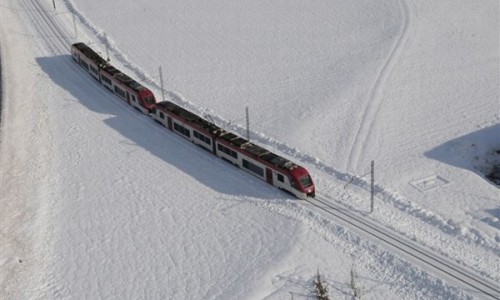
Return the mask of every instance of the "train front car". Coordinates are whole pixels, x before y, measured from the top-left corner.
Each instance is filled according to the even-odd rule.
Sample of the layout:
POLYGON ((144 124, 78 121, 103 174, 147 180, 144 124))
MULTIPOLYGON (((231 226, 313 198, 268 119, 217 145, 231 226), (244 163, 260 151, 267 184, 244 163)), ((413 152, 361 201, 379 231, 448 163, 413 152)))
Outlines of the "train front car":
POLYGON ((300 198, 305 199, 308 197, 315 197, 315 187, 311 177, 306 169, 297 165, 296 167, 291 170, 290 173, 291 174, 294 187, 297 190, 302 194, 300 198))
POLYGON ((143 88, 137 92, 140 100, 140 105, 148 110, 149 113, 152 113, 156 103, 155 97, 151 90, 150 90, 146 88, 143 88))

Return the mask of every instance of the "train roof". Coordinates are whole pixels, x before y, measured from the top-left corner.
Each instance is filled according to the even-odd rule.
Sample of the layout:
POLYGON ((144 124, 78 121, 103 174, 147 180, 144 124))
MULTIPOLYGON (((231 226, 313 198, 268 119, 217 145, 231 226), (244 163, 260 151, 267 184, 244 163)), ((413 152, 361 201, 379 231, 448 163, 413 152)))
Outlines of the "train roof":
POLYGON ((127 86, 131 89, 135 91, 139 92, 145 89, 147 89, 146 88, 136 81, 125 74, 120 72, 120 73, 115 74, 114 77, 116 78, 122 83, 127 86))
POLYGON ((292 162, 286 159, 271 152, 266 149, 252 143, 248 142, 248 143, 242 146, 242 149, 251 154, 257 157, 278 167, 285 169, 291 170, 298 166, 292 162))
POLYGON ((105 60, 98 54, 88 46, 85 44, 81 42, 73 44, 73 47, 77 48, 77 49, 99 66, 103 66, 108 64, 109 63, 105 60))
POLYGON ((119 82, 133 90, 137 92, 140 92, 146 89, 145 87, 127 75, 121 72, 120 70, 109 64, 100 67, 104 70, 104 71, 108 73, 119 81, 119 82))
POLYGON ((223 130, 216 125, 202 118, 195 114, 190 112, 174 103, 169 101, 163 101, 156 104, 156 107, 172 112, 172 113, 181 117, 186 120, 199 126, 208 129, 213 135, 223 130))
POLYGON ((232 133, 228 132, 224 132, 220 137, 225 140, 234 145, 238 147, 242 147, 245 144, 249 141, 232 133))
POLYGON ((260 158, 260 159, 280 168, 291 170, 298 166, 292 162, 282 157, 275 154, 260 146, 256 145, 245 139, 234 134, 229 132, 226 132, 219 137, 233 145, 252 155, 252 156, 260 158))
POLYGON ((85 43, 79 42, 72 45, 76 48, 81 52, 88 58, 94 62, 99 68, 105 71, 115 78, 121 83, 133 90, 137 92, 140 92, 146 89, 145 87, 107 62, 89 47, 85 43))
POLYGON ((101 70, 102 69, 114 77, 117 73, 118 74, 122 72, 113 66, 109 64, 105 64, 107 65, 101 66, 101 70))
POLYGON ((224 140, 236 147, 249 154, 273 165, 284 169, 291 170, 295 169, 298 165, 282 157, 275 154, 260 146, 256 145, 241 137, 233 133, 224 130, 212 123, 208 121, 170 101, 164 101, 156 104, 157 107, 161 109, 167 110, 175 114, 190 122, 207 129, 213 134, 217 134, 219 138, 224 140))

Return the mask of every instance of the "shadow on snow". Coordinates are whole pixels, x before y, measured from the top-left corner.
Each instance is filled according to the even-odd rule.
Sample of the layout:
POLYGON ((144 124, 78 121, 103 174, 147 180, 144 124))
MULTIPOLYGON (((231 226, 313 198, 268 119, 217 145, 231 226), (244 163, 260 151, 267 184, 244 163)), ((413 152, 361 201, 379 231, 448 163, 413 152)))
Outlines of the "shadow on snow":
MULTIPOLYGON (((425 153, 427 157, 455 167, 464 169, 475 173, 486 180, 494 186, 499 187, 498 180, 496 184, 489 178, 494 170, 500 168, 500 123, 489 127, 484 128, 444 143, 425 153)), ((480 220, 491 226, 500 229, 500 224, 498 220, 500 217, 500 207, 489 209, 484 210, 489 216, 483 218, 480 220)))
POLYGON ((490 174, 494 167, 500 164, 500 123, 492 126, 478 130, 469 134, 462 136, 444 143, 424 153, 427 157, 444 163, 456 167, 471 171, 486 179, 486 175, 490 174))

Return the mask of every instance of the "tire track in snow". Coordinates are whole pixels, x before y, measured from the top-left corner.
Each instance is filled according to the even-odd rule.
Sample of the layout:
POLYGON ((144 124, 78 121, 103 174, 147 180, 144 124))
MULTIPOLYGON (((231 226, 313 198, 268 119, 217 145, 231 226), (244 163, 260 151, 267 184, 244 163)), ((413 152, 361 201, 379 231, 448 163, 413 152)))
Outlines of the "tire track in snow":
POLYGON ((413 35, 413 21, 415 17, 415 12, 411 5, 407 3, 407 0, 402 0, 399 2, 402 18, 402 27, 400 35, 393 46, 388 57, 378 73, 375 80, 374 84, 369 92, 362 118, 358 129, 354 138, 354 141, 349 152, 349 158, 346 166, 346 170, 356 171, 356 170, 361 153, 365 146, 367 138, 370 136, 372 127, 377 116, 380 107, 383 101, 382 93, 386 81, 391 74, 394 67, 398 61, 406 43, 411 35, 413 35))

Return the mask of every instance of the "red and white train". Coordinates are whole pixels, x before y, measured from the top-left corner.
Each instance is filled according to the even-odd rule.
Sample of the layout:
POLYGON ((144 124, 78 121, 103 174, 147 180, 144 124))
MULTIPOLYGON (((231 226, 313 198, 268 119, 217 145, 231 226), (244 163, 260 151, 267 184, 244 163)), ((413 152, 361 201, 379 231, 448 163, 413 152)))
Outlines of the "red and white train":
POLYGON ((172 102, 166 101, 156 103, 154 95, 150 90, 121 72, 83 43, 72 44, 71 50, 73 59, 89 73, 95 79, 120 98, 143 113, 149 115, 157 122, 186 139, 255 176, 278 188, 288 192, 301 199, 315 196, 315 187, 307 170, 300 166, 259 146, 254 144, 243 138, 223 129, 201 117, 187 110, 172 102))
POLYGON ((114 67, 101 57, 84 43, 74 43, 71 49, 73 59, 89 73, 94 78, 102 84, 106 88, 115 94, 121 99, 145 114, 149 114, 153 111, 156 101, 153 93, 148 89, 114 67))

